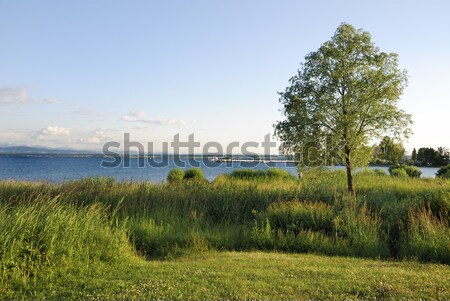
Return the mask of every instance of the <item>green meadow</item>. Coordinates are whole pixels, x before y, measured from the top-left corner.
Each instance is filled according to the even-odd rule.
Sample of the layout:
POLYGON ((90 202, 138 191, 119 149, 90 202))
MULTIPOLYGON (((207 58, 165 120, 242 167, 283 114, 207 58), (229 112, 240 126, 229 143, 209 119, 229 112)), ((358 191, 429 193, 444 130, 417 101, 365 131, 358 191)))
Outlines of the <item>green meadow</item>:
POLYGON ((183 176, 174 172, 167 182, 159 184, 143 182, 119 182, 106 178, 91 178, 59 184, 0 181, 0 258, 1 262, 0 299, 74 299, 97 300, 150 299, 154 300, 255 299, 419 299, 450 299, 450 230, 449 226, 450 180, 395 177, 377 171, 363 170, 355 175, 357 197, 352 199, 347 193, 345 172, 313 170, 298 179, 279 169, 266 171, 238 170, 229 175, 221 175, 211 182, 204 180, 199 172, 192 171, 183 176))

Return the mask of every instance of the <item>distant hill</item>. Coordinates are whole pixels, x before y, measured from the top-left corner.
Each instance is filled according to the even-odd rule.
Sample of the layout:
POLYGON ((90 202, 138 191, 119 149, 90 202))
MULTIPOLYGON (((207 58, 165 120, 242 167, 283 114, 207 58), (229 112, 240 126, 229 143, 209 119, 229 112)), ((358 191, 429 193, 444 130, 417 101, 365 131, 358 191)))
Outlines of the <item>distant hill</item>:
POLYGON ((98 152, 92 151, 82 151, 71 149, 63 149, 43 147, 18 146, 0 146, 0 154, 94 154, 98 152))

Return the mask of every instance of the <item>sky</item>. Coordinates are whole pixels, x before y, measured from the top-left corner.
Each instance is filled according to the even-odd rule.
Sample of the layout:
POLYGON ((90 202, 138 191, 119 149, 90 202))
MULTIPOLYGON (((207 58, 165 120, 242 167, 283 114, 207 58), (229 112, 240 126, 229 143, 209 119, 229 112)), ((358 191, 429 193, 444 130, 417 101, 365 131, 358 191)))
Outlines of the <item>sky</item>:
POLYGON ((129 133, 132 141, 153 142, 155 152, 161 150, 162 142, 171 142, 177 133, 183 142, 191 134, 203 145, 208 142, 218 142, 225 147, 232 142, 262 142, 266 134, 273 134, 273 123, 283 119, 278 93, 285 89, 308 53, 316 50, 333 35, 342 21, 371 33, 373 42, 383 51, 399 53, 400 68, 408 70, 409 84, 398 103, 400 108, 413 115, 413 136, 404 143, 408 152, 414 147, 450 147, 448 118, 450 110, 450 17, 450 2, 446 1, 248 1, 193 1, 82 0, 50 1, 0 0, 0 141, 0 145, 22 145, 97 150, 107 141, 123 142, 123 133, 129 133))

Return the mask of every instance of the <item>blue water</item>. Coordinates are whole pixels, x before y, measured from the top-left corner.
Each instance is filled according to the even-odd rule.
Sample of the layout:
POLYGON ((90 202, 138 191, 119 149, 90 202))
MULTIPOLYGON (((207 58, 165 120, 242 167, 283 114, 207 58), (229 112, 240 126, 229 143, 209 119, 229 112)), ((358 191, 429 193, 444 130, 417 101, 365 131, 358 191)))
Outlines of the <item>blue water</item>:
MULTIPOLYGON (((123 160, 119 167, 111 168, 102 167, 101 165, 104 160, 111 162, 112 159, 107 159, 100 157, 72 157, 15 155, 13 156, 0 156, 0 179, 9 179, 31 181, 61 182, 79 179, 87 177, 112 177, 119 181, 128 180, 160 182, 165 180, 169 171, 176 166, 171 157, 165 167, 152 167, 145 161, 144 167, 139 167, 139 158, 130 158, 130 167, 124 167, 123 160)), ((280 168, 289 171, 292 175, 297 175, 297 168, 296 164, 274 163, 267 164, 261 163, 218 162, 214 164, 206 160, 197 159, 196 162, 190 162, 186 159, 182 161, 186 164, 182 169, 193 167, 200 167, 204 172, 208 180, 213 180, 217 175, 230 173, 234 169, 246 168, 265 169, 272 167, 280 168)), ((421 169, 422 173, 422 177, 434 177, 438 168, 425 167, 421 169)), ((387 167, 370 167, 373 168, 382 169, 387 171, 387 167)), ((335 169, 339 169, 344 167, 331 167, 335 169)))

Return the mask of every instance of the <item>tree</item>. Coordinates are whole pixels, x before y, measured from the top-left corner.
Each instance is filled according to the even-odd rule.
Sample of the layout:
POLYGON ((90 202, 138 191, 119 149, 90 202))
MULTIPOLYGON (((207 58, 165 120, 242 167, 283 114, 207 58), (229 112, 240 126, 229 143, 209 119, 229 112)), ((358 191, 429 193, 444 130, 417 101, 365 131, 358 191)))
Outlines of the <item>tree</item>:
POLYGON ((417 159, 421 164, 437 166, 442 166, 446 164, 450 161, 450 152, 447 148, 443 147, 438 147, 436 151, 433 147, 423 147, 421 148, 420 148, 417 154, 417 159))
POLYGON ((393 139, 388 136, 383 137, 383 138, 378 146, 378 151, 379 149, 378 156, 379 158, 393 163, 397 163, 401 161, 403 158, 405 151, 404 147, 403 147, 402 143, 396 143, 394 139, 393 139))
POLYGON ((432 147, 426 148, 428 147, 423 147, 418 149, 417 160, 420 161, 421 164, 429 165, 433 165, 438 155, 437 151, 433 148, 432 147))
POLYGON ((412 152, 412 154, 411 158, 414 164, 416 163, 417 159, 417 152, 415 147, 412 152))
POLYGON ((447 148, 443 147, 438 147, 437 152, 438 155, 436 159, 435 165, 438 166, 442 166, 449 163, 450 156, 450 152, 447 148))
POLYGON ((348 191, 355 196, 353 173, 353 167, 364 162, 357 162, 362 158, 368 158, 364 149, 371 149, 364 146, 372 139, 388 134, 398 138, 410 134, 411 115, 397 108, 397 101, 407 84, 406 72, 398 67, 398 54, 381 52, 372 42, 369 33, 343 22, 337 29, 333 37, 322 45, 317 51, 309 53, 295 76, 290 79, 290 86, 280 93, 280 101, 283 106, 282 112, 286 119, 275 124, 275 134, 281 141, 281 150, 287 153, 304 154, 308 143, 314 142, 323 149, 332 149, 342 163, 346 166, 348 191), (324 141, 331 141, 332 147, 324 145, 324 141))

